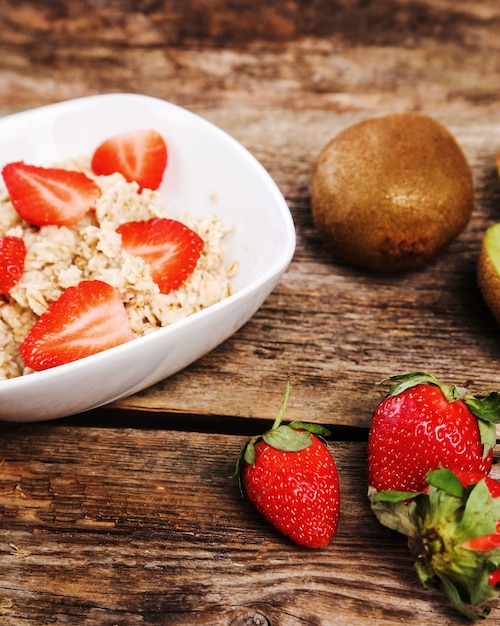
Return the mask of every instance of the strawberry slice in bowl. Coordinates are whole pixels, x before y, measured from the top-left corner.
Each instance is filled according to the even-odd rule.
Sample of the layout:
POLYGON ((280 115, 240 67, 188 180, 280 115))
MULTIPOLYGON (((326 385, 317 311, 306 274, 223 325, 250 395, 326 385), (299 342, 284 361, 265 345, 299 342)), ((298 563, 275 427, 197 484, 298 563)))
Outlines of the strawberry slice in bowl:
POLYGON ((50 225, 67 226, 76 224, 89 210, 93 209, 100 194, 100 190, 96 183, 82 172, 58 168, 49 168, 34 166, 20 161, 9 163, 3 167, 2 174, 13 205, 21 217, 31 224, 38 226, 50 225))
POLYGON ((26 247, 23 239, 16 236, 4 236, 0 238, 0 294, 8 294, 13 287, 17 284, 22 276, 26 254, 26 247))
POLYGON ((166 294, 177 288, 191 275, 195 268, 204 246, 203 240, 198 234, 182 223, 176 220, 167 218, 152 218, 147 220, 124 223, 117 228, 117 232, 121 235, 123 248, 128 252, 141 257, 149 266, 153 280, 160 287, 160 292, 166 294))
POLYGON ((87 280, 65 290, 58 299, 54 301, 40 317, 25 338, 20 347, 20 353, 26 365, 36 371, 40 371, 81 359, 132 340, 134 336, 118 289, 100 280, 87 280))
POLYGON ((117 172, 122 174, 128 182, 135 181, 139 186, 139 191, 145 188, 155 190, 160 186, 167 163, 168 155, 166 143, 161 135, 153 129, 137 129, 116 135, 102 142, 95 150, 91 161, 91 166, 94 173, 98 175, 109 175, 117 172))

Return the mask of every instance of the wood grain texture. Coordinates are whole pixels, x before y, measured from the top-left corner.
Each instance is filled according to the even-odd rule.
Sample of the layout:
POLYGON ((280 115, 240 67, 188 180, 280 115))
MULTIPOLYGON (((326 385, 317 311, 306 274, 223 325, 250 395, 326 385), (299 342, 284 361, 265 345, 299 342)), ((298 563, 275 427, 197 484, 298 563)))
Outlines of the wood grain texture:
MULTIPOLYGON (((179 3, 165 0, 0 0, 0 115, 94 93, 137 92, 162 98, 186 107, 225 129, 256 155, 277 182, 293 212, 298 246, 290 267, 258 313, 238 333, 193 366, 143 392, 103 409, 52 423, 19 426, 0 424, 0 623, 15 626, 42 624, 221 626, 373 625, 458 626, 465 623, 441 595, 420 588, 404 540, 375 523, 366 498, 366 431, 374 408, 386 390, 376 383, 396 371, 427 369, 447 382, 468 383, 473 392, 499 388, 500 331, 478 293, 475 270, 479 244, 488 225, 500 220, 500 182, 493 163, 500 144, 500 6, 497 0, 390 0, 381 3, 374 0, 185 0, 179 3), (443 122, 457 138, 473 169, 476 196, 474 214, 464 233, 426 270, 402 276, 372 275, 346 266, 320 242, 310 215, 310 177, 318 152, 333 135, 354 122, 378 114, 405 110, 426 112, 443 122), (230 478, 235 458, 246 436, 277 415, 287 374, 293 380, 287 415, 333 426, 332 446, 341 477, 342 505, 339 533, 325 551, 302 551, 280 536, 241 498, 236 482, 230 478)), ((486 624, 500 624, 498 601, 486 624)))
MULTIPOLYGON (((321 551, 300 549, 275 532, 241 497, 236 480, 230 478, 238 451, 246 438, 232 435, 105 428, 71 428, 57 424, 43 424, 37 428, 8 426, 0 430, 0 447, 4 461, 0 467, 0 617, 9 624, 183 624, 269 624, 285 626, 300 624, 372 624, 379 626, 400 623, 429 626, 465 624, 439 593, 426 591, 418 583, 404 539, 379 525, 371 514, 365 492, 366 443, 362 442, 330 442, 341 475, 342 503, 340 529, 329 547, 321 551)), ((500 623, 500 609, 495 608, 487 620, 491 624, 500 623)))
POLYGON ((173 3, 166 0, 111 0, 35 1, 0 0, 3 25, 0 47, 0 76, 2 107, 25 108, 76 96, 113 91, 133 91, 161 97, 191 107, 240 107, 331 110, 339 113, 407 109, 455 110, 495 116, 498 103, 500 9, 496 0, 474 2, 389 0, 385 2, 348 0, 341 1, 319 0, 277 0, 271 4, 262 1, 194 0, 173 3))

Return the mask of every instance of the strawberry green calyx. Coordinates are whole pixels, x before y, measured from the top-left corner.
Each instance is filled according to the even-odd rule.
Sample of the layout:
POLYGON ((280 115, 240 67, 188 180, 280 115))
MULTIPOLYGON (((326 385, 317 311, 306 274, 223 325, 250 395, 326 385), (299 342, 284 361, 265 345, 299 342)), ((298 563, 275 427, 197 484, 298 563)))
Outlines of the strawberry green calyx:
POLYGON ((424 372, 418 372, 389 376, 379 384, 392 383, 389 391, 389 395, 396 395, 410 388, 420 384, 429 384, 434 385, 440 388, 447 400, 451 402, 459 399, 463 399, 468 391, 465 388, 442 384, 433 376, 424 372))
POLYGON ((433 376, 424 372, 417 372, 395 375, 383 380, 380 384, 390 383, 389 396, 395 396, 412 387, 422 384, 434 385, 440 389, 448 402, 463 401, 471 413, 476 417, 483 447, 483 459, 487 457, 496 444, 496 424, 500 424, 500 391, 496 391, 474 395, 469 394, 467 388, 453 385, 447 385, 442 383, 433 376))
POLYGON ((464 488, 457 476, 450 470, 442 468, 428 472, 426 479, 428 486, 426 492, 414 493, 390 491, 375 492, 372 488, 369 493, 373 512, 382 524, 407 536, 410 551, 415 559, 415 567, 423 586, 430 589, 441 588, 446 594, 454 607, 471 620, 483 619, 490 611, 488 603, 499 595, 500 590, 490 583, 489 576, 500 567, 500 545, 486 544, 484 548, 480 547, 483 538, 487 538, 496 532, 497 522, 500 518, 500 499, 491 495, 485 479, 464 488))
POLYGON ((256 443, 262 439, 269 445, 278 450, 285 452, 291 452, 303 450, 311 445, 311 434, 314 434, 325 437, 331 434, 329 430, 319 425, 306 423, 299 421, 294 421, 287 424, 281 424, 286 410, 290 389, 290 378, 288 377, 286 383, 285 392, 280 409, 271 429, 260 435, 253 436, 245 445, 240 452, 233 477, 239 476, 243 460, 252 465, 255 463, 255 453, 254 448, 256 443))

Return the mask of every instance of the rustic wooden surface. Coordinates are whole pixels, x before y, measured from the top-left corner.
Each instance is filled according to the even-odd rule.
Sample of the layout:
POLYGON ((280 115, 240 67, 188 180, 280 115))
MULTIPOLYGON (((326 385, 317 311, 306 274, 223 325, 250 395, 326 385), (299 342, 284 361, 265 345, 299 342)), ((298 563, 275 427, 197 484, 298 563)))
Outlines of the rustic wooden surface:
MULTIPOLYGON (((199 624, 292 626, 296 624, 338 625, 407 623, 424 626, 465 624, 440 595, 423 590, 418 583, 403 539, 375 524, 365 497, 366 434, 374 407, 384 391, 376 383, 393 372, 424 369, 451 383, 469 383, 472 391, 500 388, 500 332, 479 295, 475 278, 476 257, 486 226, 500 220, 500 183, 493 164, 500 145, 500 6, 496 0, 347 1, 258 1, 74 0, 70 2, 0 0, 0 115, 93 93, 138 92, 172 101, 202 115, 233 135, 257 156, 278 183, 292 211, 297 231, 297 252, 283 279, 249 323, 219 348, 179 374, 139 394, 94 412, 46 424, 0 425, 0 624, 199 624), (322 245, 311 222, 309 189, 312 166, 321 147, 342 128, 369 116, 402 110, 421 110, 444 122, 457 138, 473 168, 476 196, 474 215, 465 232, 429 268, 403 276, 373 275, 347 267, 322 245), (276 413, 287 374, 293 379, 288 415, 332 425, 332 445, 340 472, 343 502, 340 529, 332 544, 323 552, 299 550, 277 534, 242 500, 231 474, 235 457, 246 436, 259 431, 276 413)), ((500 625, 500 602, 486 622, 500 625)))

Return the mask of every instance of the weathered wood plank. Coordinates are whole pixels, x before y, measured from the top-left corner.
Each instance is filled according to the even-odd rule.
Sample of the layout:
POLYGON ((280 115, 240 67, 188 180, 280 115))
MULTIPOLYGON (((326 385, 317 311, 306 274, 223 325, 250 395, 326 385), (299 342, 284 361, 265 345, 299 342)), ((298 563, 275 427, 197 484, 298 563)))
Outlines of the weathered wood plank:
POLYGON ((194 0, 178 3, 117 0, 113 2, 82 0, 70 2, 1 0, 3 26, 0 44, 0 106, 23 108, 92 93, 119 91, 143 92, 189 106, 324 109, 346 112, 416 109, 471 111, 495 117, 498 107, 500 9, 495 0, 472 2, 390 0, 384 3, 332 2, 328 0, 266 3, 194 0))
MULTIPOLYGON (((300 623, 350 625, 365 622, 379 626, 403 622, 413 625, 438 626, 464 623, 439 594, 420 588, 403 538, 381 527, 373 518, 365 494, 365 442, 331 442, 341 478, 342 500, 341 521, 338 533, 328 548, 317 552, 300 549, 275 532, 240 495, 236 481, 230 478, 238 451, 245 439, 241 436, 161 430, 68 427, 62 424, 46 424, 35 427, 4 426, 0 432, 1 468, 0 483, 0 615, 7 623, 94 624, 277 624, 291 626, 300 623)), ((500 608, 495 608, 487 621, 491 624, 500 624, 500 608)))
MULTIPOLYGON (((258 313, 240 332, 190 368, 146 391, 106 409, 51 424, 0 427, 0 621, 15 626, 30 624, 111 624, 239 625, 353 624, 437 626, 465 624, 440 595, 420 588, 403 539, 376 524, 365 496, 366 446, 360 433, 335 427, 333 432, 360 435, 361 440, 332 443, 341 477, 343 503, 339 533, 326 551, 301 551, 272 530, 240 496, 236 482, 229 477, 245 431, 257 425, 249 418, 274 419, 287 374, 293 379, 287 416, 336 425, 368 427, 373 409, 384 391, 375 384, 391 372, 425 368, 449 382, 470 383, 474 392, 499 387, 499 329, 480 299, 474 275, 477 250, 486 226, 500 219, 500 183, 492 164, 500 143, 500 6, 496 0, 347 2, 191 0, 175 3, 159 0, 76 0, 68 2, 0 0, 0 114, 94 93, 133 91, 168 99, 200 113, 235 136, 259 158, 279 184, 291 208, 297 228, 297 253, 286 275, 258 313), (372 276, 343 265, 319 241, 310 216, 309 183, 314 160, 325 142, 342 128, 363 117, 400 110, 422 110, 442 120, 457 137, 473 167, 476 191, 476 211, 466 231, 437 261, 423 271, 401 277, 372 276)), ((486 623, 500 624, 498 602, 486 623)))

